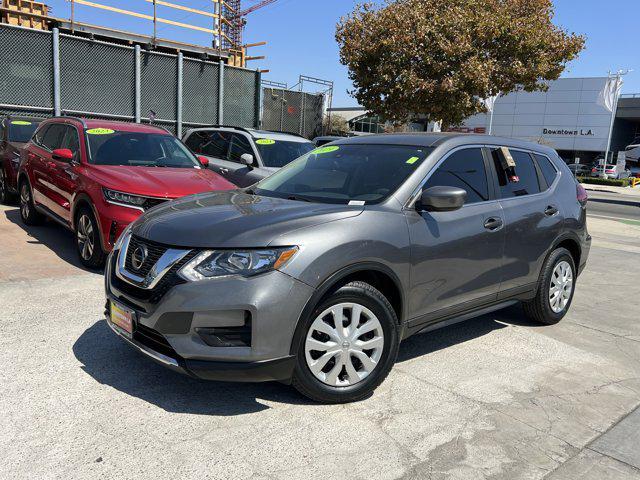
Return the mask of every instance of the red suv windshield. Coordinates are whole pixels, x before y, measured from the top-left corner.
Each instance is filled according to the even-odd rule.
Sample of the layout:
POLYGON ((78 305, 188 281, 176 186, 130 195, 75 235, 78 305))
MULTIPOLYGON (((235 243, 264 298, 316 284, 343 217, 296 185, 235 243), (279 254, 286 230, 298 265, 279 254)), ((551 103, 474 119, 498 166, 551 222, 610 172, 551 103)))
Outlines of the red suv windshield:
POLYGON ((110 165, 133 166, 188 168, 200 167, 200 163, 181 142, 171 135, 159 133, 118 131, 104 128, 94 128, 86 131, 88 140, 90 163, 97 165, 110 165))

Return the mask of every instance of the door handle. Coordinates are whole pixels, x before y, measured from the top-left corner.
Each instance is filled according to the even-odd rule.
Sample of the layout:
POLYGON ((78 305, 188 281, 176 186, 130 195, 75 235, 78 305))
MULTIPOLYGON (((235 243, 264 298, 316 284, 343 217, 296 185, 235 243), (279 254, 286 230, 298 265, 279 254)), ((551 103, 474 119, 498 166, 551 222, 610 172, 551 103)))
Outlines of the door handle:
POLYGON ((548 206, 547 206, 544 212, 546 216, 552 216, 558 213, 558 208, 552 205, 548 206))
POLYGON ((224 174, 225 174, 229 173, 229 169, 223 167, 219 169, 219 173, 224 174))
POLYGON ((503 226, 503 222, 501 218, 491 217, 484 221, 484 228, 491 231, 495 231, 499 229, 503 226))

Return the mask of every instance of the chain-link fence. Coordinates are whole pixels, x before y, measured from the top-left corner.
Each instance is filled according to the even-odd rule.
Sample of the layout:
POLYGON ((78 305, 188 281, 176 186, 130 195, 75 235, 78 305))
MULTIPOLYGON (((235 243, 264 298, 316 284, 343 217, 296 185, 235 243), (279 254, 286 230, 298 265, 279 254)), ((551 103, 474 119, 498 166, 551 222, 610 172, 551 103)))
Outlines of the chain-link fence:
POLYGON ((263 90, 262 113, 262 128, 267 129, 300 134, 310 139, 322 134, 323 120, 324 96, 320 94, 314 94, 278 88, 266 87, 263 90))
POLYGON ((56 114, 64 114, 129 121, 153 122, 164 126, 174 133, 180 134, 189 127, 222 123, 246 127, 257 127, 260 122, 260 72, 228 66, 179 53, 171 54, 145 50, 139 46, 129 46, 59 33, 56 28, 51 32, 30 29, 2 24, 0 28, 0 63, 2 70, 0 77, 0 115, 10 113, 44 117, 56 114))

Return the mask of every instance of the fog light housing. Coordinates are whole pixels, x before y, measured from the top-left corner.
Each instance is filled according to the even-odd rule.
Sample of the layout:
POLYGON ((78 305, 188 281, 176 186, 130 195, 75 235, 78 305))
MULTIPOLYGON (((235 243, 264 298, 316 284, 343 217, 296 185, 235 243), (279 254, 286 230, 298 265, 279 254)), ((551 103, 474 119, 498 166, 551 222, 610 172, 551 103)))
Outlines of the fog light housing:
POLYGON ((251 347, 251 315, 246 311, 244 325, 240 326, 203 327, 195 328, 195 330, 203 341, 209 346, 214 347, 251 347))

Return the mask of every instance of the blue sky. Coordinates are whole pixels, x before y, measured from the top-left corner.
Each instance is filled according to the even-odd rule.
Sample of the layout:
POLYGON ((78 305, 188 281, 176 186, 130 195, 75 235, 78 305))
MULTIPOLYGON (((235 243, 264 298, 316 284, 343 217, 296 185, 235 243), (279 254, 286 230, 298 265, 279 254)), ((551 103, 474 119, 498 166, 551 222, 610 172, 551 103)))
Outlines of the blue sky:
MULTIPOLYGON (((295 84, 299 73, 335 81, 334 106, 351 106, 357 103, 346 93, 350 86, 346 69, 339 63, 337 46, 334 39, 335 24, 341 16, 347 14, 357 2, 353 0, 278 0, 277 2, 249 16, 244 42, 267 41, 268 46, 255 48, 249 54, 268 56, 265 60, 251 62, 251 67, 271 70, 264 78, 295 84)), ((640 0, 555 0, 556 15, 554 22, 571 31, 586 34, 588 43, 579 58, 570 64, 563 76, 605 76, 607 71, 627 68, 635 70, 625 77, 624 93, 640 93, 640 0)), ((76 17, 78 21, 149 34, 152 30, 151 22, 136 19, 76 4, 76 17)), ((180 40, 190 43, 211 44, 207 34, 160 24, 158 36, 180 40)), ((208 27, 208 20, 203 17, 158 6, 158 16, 208 27)), ((101 3, 150 15, 152 9, 151 4, 143 0, 94 0, 101 3)), ((69 2, 64 0, 47 0, 54 16, 66 18, 70 16, 69 2)), ((212 9, 210 0, 169 0, 199 9, 212 9)), ((244 7, 255 4, 258 0, 244 0, 244 7)))

